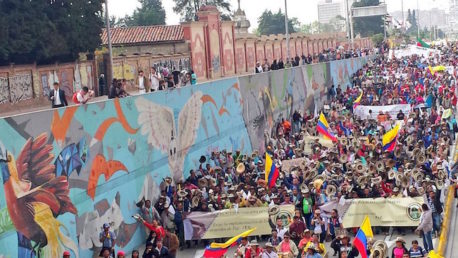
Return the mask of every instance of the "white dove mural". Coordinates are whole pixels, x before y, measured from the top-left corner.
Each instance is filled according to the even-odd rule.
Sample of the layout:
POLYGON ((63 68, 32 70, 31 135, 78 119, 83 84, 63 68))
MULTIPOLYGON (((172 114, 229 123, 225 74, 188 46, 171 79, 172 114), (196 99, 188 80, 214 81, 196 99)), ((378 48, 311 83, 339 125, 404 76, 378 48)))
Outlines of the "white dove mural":
POLYGON ((139 113, 138 122, 141 128, 141 134, 147 136, 148 143, 168 155, 169 168, 173 179, 176 182, 183 180, 184 160, 189 150, 196 140, 198 128, 201 120, 202 97, 203 93, 199 91, 194 93, 183 107, 178 116, 178 127, 176 127, 173 110, 169 107, 163 106, 152 102, 142 97, 136 99, 135 103, 139 113))

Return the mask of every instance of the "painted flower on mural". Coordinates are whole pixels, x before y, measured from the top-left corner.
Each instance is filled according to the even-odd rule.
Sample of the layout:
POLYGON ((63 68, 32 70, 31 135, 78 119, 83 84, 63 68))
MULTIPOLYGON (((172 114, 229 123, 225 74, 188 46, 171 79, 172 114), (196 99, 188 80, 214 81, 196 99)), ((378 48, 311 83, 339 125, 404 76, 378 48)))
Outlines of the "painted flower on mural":
POLYGON ((23 247, 28 247, 43 257, 59 257, 65 248, 70 249, 78 256, 78 250, 76 244, 60 230, 66 227, 55 218, 68 212, 77 214, 77 210, 68 196, 69 192, 67 176, 56 176, 55 167, 52 163, 54 157, 52 153, 53 147, 47 143, 47 134, 42 134, 34 139, 30 137, 23 147, 16 162, 11 153, 0 142, 0 167, 4 188, 5 197, 10 217, 23 247), (32 247, 30 240, 34 243, 32 247), (23 243, 28 241, 28 245, 23 243))
POLYGON ((197 137, 197 132, 201 119, 202 98, 203 94, 199 91, 194 93, 185 104, 178 116, 178 128, 176 127, 175 118, 173 111, 170 107, 160 105, 152 102, 142 97, 136 99, 135 103, 139 113, 138 122, 141 127, 141 134, 147 136, 147 142, 162 152, 168 154, 168 161, 171 174, 175 182, 183 180, 183 172, 184 160, 189 150, 194 143, 197 137))

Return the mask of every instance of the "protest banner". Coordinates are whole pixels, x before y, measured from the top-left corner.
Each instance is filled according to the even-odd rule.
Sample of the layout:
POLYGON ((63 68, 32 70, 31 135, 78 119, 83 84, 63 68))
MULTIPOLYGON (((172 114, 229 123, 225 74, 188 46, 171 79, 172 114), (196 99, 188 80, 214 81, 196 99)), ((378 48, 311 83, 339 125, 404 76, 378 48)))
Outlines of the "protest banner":
POLYGON ((296 158, 298 159, 285 160, 283 161, 281 166, 281 170, 285 172, 290 172, 293 168, 298 167, 299 167, 303 169, 305 168, 305 164, 306 160, 305 158, 296 158))
POLYGON ((405 116, 407 116, 410 114, 411 108, 409 104, 399 104, 397 105, 375 106, 367 106, 359 105, 355 108, 354 113, 354 114, 362 119, 377 119, 377 115, 382 111, 384 113, 388 112, 392 119, 394 120, 401 109, 405 116))
POLYGON ((306 136, 303 138, 304 144, 304 153, 307 154, 311 154, 312 152, 312 146, 318 138, 318 141, 321 145, 326 147, 328 148, 332 148, 334 145, 332 141, 327 139, 322 138, 324 137, 314 136, 306 136))
POLYGON ((253 233, 255 235, 271 235, 271 228, 269 224, 269 219, 274 225, 277 218, 281 218, 283 221, 283 225, 288 226, 292 220, 294 213, 294 205, 282 205, 278 206, 279 210, 275 215, 270 215, 268 211, 269 207, 254 207, 233 209, 235 208, 210 212, 192 212, 185 215, 184 224, 185 238, 186 240, 209 239, 231 237, 252 228, 257 228, 253 233))
POLYGON ((326 204, 321 207, 320 208, 324 214, 330 213, 331 209, 337 209, 343 217, 343 226, 346 228, 359 227, 365 216, 369 216, 372 226, 418 226, 420 221, 421 209, 421 205, 423 202, 423 198, 419 197, 414 198, 408 197, 403 198, 377 198, 355 199, 350 199, 343 202, 334 201, 326 204))

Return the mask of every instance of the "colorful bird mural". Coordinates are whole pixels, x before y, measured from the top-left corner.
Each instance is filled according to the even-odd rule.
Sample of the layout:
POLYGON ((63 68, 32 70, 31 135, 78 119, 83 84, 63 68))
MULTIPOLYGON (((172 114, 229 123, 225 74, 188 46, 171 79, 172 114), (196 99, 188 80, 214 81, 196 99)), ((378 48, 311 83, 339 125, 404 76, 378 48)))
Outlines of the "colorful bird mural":
POLYGON ((69 198, 69 188, 66 175, 56 177, 55 167, 52 163, 54 158, 52 145, 47 144, 47 134, 42 134, 34 139, 30 137, 24 145, 16 161, 0 141, 0 167, 8 212, 20 239, 24 238, 34 243, 31 250, 39 257, 58 257, 66 249, 71 249, 78 258, 78 250, 76 244, 67 236, 61 232, 61 227, 67 229, 56 218, 60 215, 67 213, 77 214, 77 210, 69 198))
POLYGON ((169 168, 175 183, 183 179, 183 170, 185 158, 189 150, 194 143, 197 137, 197 132, 201 119, 202 98, 203 94, 199 91, 194 93, 185 104, 178 116, 178 129, 175 125, 175 119, 174 114, 171 108, 154 103, 142 97, 137 98, 135 102, 137 108, 139 112, 138 123, 141 127, 141 134, 147 136, 147 142, 162 152, 168 154, 169 168))
POLYGON ((81 170, 86 163, 89 157, 89 149, 86 143, 85 137, 77 144, 73 143, 65 147, 60 153, 54 163, 56 172, 56 176, 66 175, 65 176, 69 177, 72 172, 76 171, 79 176, 81 170))

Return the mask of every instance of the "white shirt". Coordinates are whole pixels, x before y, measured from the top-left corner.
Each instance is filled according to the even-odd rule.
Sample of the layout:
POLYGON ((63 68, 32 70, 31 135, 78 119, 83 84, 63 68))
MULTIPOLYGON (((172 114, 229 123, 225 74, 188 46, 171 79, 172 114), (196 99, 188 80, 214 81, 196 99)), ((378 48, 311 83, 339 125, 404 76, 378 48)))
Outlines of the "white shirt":
POLYGON ((276 227, 278 234, 277 232, 277 236, 283 239, 284 238, 284 234, 288 231, 288 228, 284 227, 280 229, 278 226, 276 227))
POLYGON ((267 253, 267 251, 263 251, 262 256, 262 258, 278 258, 278 256, 273 250, 271 253, 267 253))
POLYGON ((55 90, 54 91, 54 105, 61 105, 62 103, 60 98, 59 89, 55 90))
POLYGON ((155 91, 157 91, 159 87, 159 80, 157 75, 151 74, 150 73, 150 78, 149 78, 151 82, 151 89, 155 91))
POLYGON ((140 90, 144 90, 145 89, 144 84, 144 77, 142 76, 143 77, 139 77, 139 88, 140 90))
POLYGON ((81 103, 83 103, 89 99, 89 95, 91 94, 88 93, 83 96, 80 90, 77 94, 77 100, 81 103))

